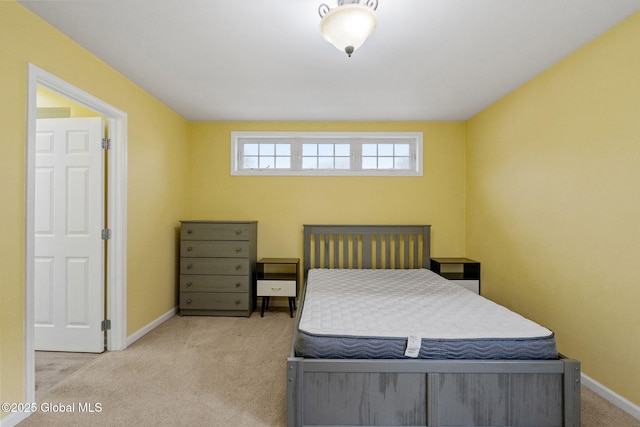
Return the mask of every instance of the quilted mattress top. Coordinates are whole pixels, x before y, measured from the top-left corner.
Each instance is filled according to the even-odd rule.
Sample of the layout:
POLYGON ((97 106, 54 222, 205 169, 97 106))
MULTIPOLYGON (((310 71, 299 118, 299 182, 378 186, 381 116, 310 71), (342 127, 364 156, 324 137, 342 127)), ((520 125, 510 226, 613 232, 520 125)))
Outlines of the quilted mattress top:
POLYGON ((353 337, 383 337, 398 338, 414 336, 426 339, 527 339, 553 336, 552 331, 506 308, 468 290, 426 269, 388 270, 313 269, 309 271, 305 300, 298 329, 308 334, 353 337))

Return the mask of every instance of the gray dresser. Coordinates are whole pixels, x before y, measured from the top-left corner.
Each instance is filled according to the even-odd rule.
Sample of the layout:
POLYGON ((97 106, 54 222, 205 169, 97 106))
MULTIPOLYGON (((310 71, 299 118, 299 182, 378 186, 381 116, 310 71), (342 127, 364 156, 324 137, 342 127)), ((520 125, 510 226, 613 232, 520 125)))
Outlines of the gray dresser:
POLYGON ((181 221, 179 305, 181 315, 250 316, 256 305, 256 278, 257 238, 257 221, 238 222, 232 221, 181 221))

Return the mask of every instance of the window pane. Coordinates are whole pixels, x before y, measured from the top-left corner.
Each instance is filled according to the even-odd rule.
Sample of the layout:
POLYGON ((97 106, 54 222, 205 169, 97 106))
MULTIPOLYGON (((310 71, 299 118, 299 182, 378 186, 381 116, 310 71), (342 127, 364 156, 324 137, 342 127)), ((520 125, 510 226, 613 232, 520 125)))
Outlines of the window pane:
POLYGON ((317 155, 317 144, 303 144, 303 148, 302 152, 304 156, 313 156, 317 155))
POLYGON ((394 164, 393 159, 393 157, 379 157, 378 160, 378 167, 382 169, 392 169, 394 164))
POLYGON ((362 155, 365 156, 376 156, 377 154, 377 144, 363 144, 362 147, 362 155))
POLYGON ((398 156, 409 156, 410 152, 410 148, 409 144, 395 144, 395 155, 398 156))
POLYGON ((376 169, 377 167, 377 158, 373 157, 363 157, 362 162, 362 168, 365 169, 376 169))
POLYGON ((274 168, 275 166, 275 158, 273 157, 260 157, 259 164, 261 169, 262 168, 274 168))
POLYGON ((281 155, 279 156, 285 155, 290 156, 291 154, 291 145, 289 144, 276 144, 276 155, 281 155))
POLYGON ((319 157, 319 162, 318 160, 319 168, 324 169, 332 169, 333 167, 333 157, 319 157))
POLYGON ((350 154, 350 145, 348 144, 335 144, 335 155, 338 156, 349 156, 350 154))
POLYGON ((302 168, 305 169, 316 169, 317 167, 317 157, 303 157, 302 160, 302 168))
POLYGON ((244 151, 244 155, 258 155, 258 144, 244 144, 243 147, 244 151))
POLYGON ((333 144, 319 144, 319 149, 318 151, 319 155, 326 156, 331 156, 334 154, 333 151, 333 144))
POLYGON ((291 161, 290 157, 276 157, 276 168, 287 169, 291 168, 291 161))
POLYGON ((395 168, 398 169, 410 169, 410 158, 408 157, 396 157, 395 160, 395 168))
POLYGON ((246 157, 246 155, 243 159, 243 168, 247 169, 251 169, 259 167, 258 166, 258 157, 246 157))
POLYGON ((350 158, 348 157, 336 157, 335 160, 335 168, 338 169, 349 169, 350 167, 350 158))
POLYGON ((275 145, 273 144, 260 144, 260 154, 261 156, 266 155, 274 155, 275 153, 275 145))
POLYGON ((378 144, 378 155, 381 156, 391 156, 394 154, 393 151, 393 144, 378 144))

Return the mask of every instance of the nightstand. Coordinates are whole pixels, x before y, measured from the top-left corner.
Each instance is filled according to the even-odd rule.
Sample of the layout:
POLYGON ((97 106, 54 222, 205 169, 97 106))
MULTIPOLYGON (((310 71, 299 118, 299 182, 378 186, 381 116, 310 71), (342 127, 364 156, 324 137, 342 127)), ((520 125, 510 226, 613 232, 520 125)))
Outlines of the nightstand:
POLYGON ((467 258, 431 258, 431 270, 436 273, 480 295, 480 277, 481 263, 467 258))
POLYGON ((293 311, 296 307, 295 299, 297 295, 298 282, 299 278, 299 266, 300 262, 299 258, 262 258, 256 263, 257 279, 257 296, 262 297, 261 317, 263 317, 265 309, 268 308, 271 297, 288 297, 290 316, 293 317, 293 311))

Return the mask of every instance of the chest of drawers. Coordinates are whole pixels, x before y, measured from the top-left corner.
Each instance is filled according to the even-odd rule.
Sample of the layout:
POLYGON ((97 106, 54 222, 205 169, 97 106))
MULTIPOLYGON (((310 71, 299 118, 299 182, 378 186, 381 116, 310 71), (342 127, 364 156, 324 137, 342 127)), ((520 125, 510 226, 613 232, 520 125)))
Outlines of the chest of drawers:
POLYGON ((250 316, 256 305, 256 283, 257 221, 238 222, 202 221, 182 221, 180 235, 180 261, 179 306, 181 315, 197 315, 250 316))

